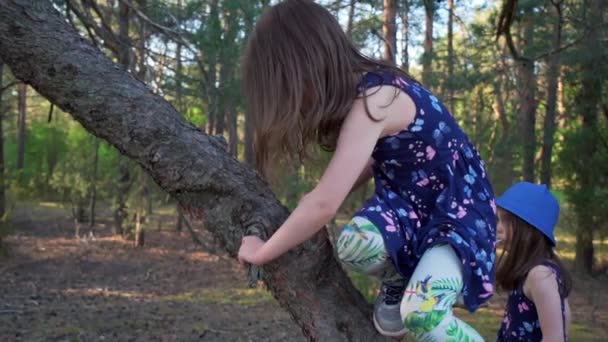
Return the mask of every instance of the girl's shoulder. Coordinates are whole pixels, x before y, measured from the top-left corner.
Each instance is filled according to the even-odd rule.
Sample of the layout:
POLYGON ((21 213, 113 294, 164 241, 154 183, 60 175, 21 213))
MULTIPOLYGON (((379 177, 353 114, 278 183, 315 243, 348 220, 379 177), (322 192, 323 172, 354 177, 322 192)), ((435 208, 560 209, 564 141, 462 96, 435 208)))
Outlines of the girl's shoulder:
POLYGON ((542 290, 561 292, 560 289, 559 266, 551 262, 543 262, 531 268, 524 279, 523 288, 524 295, 530 299, 533 299, 532 293, 542 290))

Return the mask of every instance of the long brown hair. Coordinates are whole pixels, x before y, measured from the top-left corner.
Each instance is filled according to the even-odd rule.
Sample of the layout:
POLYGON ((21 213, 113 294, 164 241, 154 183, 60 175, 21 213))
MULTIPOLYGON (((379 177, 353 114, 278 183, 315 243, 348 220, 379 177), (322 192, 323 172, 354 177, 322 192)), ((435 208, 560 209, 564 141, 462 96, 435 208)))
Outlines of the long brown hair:
POLYGON ((546 260, 554 263, 560 270, 563 286, 560 290, 564 296, 568 296, 572 287, 572 278, 557 254, 555 253, 552 245, 548 238, 535 228, 515 215, 499 207, 500 215, 500 219, 504 220, 503 225, 510 227, 511 236, 509 240, 508 245, 503 251, 499 259, 496 274, 496 280, 500 288, 507 291, 513 290, 524 282, 529 271, 534 267, 546 260))
POLYGON ((310 155, 309 147, 314 141, 328 151, 334 151, 341 125, 348 114, 357 95, 357 83, 363 73, 380 68, 385 68, 410 79, 406 73, 390 64, 372 59, 361 54, 348 38, 333 15, 323 7, 310 0, 287 0, 267 9, 258 21, 250 37, 243 61, 243 73, 248 119, 253 121, 254 131, 254 146, 257 168, 266 176, 271 165, 282 159, 303 161, 310 155))

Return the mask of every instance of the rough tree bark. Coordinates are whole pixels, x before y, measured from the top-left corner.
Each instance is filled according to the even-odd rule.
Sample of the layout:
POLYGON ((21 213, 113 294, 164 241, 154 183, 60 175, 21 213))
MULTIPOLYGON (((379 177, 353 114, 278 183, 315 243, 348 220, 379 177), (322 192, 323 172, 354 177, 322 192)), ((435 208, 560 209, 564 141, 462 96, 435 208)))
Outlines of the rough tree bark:
MULTIPOLYGON (((78 120, 88 131, 112 144, 120 151, 143 167, 162 188, 178 200, 192 219, 205 220, 205 225, 218 239, 232 256, 236 255, 241 239, 248 227, 257 227, 270 234, 284 221, 288 213, 256 173, 225 152, 225 146, 217 140, 204 134, 178 114, 173 107, 132 76, 113 63, 77 33, 55 9, 49 1, 5 0, 0 8, 0 56, 18 78, 29 84, 41 94, 78 120)), ((282 306, 286 308, 301 327, 304 334, 312 340, 334 341, 361 340, 365 341, 384 340, 375 330, 371 322, 371 308, 353 286, 335 259, 325 230, 321 230, 314 238, 264 268, 264 281, 282 306)))

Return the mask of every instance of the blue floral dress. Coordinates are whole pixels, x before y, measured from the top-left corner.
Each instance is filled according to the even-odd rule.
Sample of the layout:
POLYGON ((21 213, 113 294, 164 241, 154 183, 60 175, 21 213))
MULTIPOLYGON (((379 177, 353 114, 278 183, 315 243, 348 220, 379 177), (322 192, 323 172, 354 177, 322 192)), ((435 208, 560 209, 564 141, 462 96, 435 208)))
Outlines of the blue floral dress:
POLYGON ((434 245, 449 244, 454 248, 463 266, 463 300, 468 310, 473 311, 492 296, 494 280, 496 209, 493 190, 488 180, 483 162, 476 150, 448 110, 434 95, 417 83, 388 71, 380 70, 364 74, 358 86, 358 93, 379 85, 388 85, 396 87, 411 97, 416 106, 415 119, 408 127, 396 134, 382 138, 378 141, 372 154, 375 185, 375 193, 356 215, 365 217, 381 230, 386 248, 397 271, 407 279, 411 277, 423 253, 434 245))
MULTIPOLYGON (((504 316, 497 338, 498 342, 516 341, 537 342, 542 341, 542 334, 537 310, 535 304, 523 293, 523 283, 510 293, 508 298, 504 316)), ((565 297, 563 291, 564 287, 560 270, 558 266, 548 260, 541 264, 548 267, 555 273, 560 293, 562 318, 564 333, 567 342, 565 314, 565 297)))

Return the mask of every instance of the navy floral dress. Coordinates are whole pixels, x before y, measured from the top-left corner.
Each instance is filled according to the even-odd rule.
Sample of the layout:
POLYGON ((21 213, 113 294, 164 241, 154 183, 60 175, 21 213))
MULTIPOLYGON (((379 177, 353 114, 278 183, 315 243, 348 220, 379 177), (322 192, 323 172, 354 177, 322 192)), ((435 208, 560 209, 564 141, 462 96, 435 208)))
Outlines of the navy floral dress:
POLYGON ((454 248, 463 266, 463 299, 468 311, 474 311, 492 296, 494 280, 496 209, 493 190, 488 180, 483 162, 478 153, 447 109, 435 96, 416 82, 383 70, 364 74, 358 86, 359 94, 374 86, 387 85, 396 87, 411 97, 416 106, 415 120, 406 128, 396 134, 382 138, 378 141, 372 154, 375 185, 375 193, 356 215, 366 217, 381 230, 386 248, 397 271, 406 279, 410 278, 424 252, 435 245, 448 244, 454 248))
MULTIPOLYGON (((523 293, 523 283, 510 293, 508 298, 504 316, 498 335, 497 342, 517 341, 538 342, 542 341, 542 334, 537 310, 535 304, 523 293)), ((541 264, 546 266, 552 270, 555 274, 560 292, 562 320, 564 332, 563 333, 567 342, 565 312, 565 297, 563 291, 564 287, 560 270, 558 266, 548 260, 541 264)))

